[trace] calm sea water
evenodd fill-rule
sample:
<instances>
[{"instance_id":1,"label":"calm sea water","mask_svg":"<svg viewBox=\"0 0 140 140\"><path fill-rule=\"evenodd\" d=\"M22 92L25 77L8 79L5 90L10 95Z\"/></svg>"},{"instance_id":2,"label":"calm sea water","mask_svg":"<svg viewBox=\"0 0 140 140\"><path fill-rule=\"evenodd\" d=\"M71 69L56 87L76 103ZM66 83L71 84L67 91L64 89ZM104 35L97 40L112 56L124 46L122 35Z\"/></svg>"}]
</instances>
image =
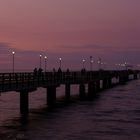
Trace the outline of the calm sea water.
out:
<instances>
[{"instance_id":1,"label":"calm sea water","mask_svg":"<svg viewBox=\"0 0 140 140\"><path fill-rule=\"evenodd\" d=\"M105 91L100 93L98 97L93 101L76 101L64 106L60 106L50 111L46 110L46 93L45 89L39 89L35 92L30 94L30 108L29 121L24 125L20 123L19 106L19 94L14 92L2 94L0 97L0 140L7 140L5 139L14 140L50 140L140 140L140 80L136 81L132 81L125 85L116 87ZM59 97L60 96L64 95L64 87L60 87L57 92ZM78 87L74 85L72 92L73 94L78 93Z\"/></svg>"}]
</instances>

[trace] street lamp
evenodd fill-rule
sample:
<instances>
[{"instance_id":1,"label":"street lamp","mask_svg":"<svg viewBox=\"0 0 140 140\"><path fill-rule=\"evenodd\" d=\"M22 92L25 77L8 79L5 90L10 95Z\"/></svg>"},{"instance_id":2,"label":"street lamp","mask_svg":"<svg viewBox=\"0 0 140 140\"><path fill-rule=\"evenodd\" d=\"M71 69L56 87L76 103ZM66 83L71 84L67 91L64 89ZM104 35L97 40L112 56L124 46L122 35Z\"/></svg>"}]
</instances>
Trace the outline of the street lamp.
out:
<instances>
[{"instance_id":1,"label":"street lamp","mask_svg":"<svg viewBox=\"0 0 140 140\"><path fill-rule=\"evenodd\" d=\"M92 71L92 65L93 63L92 56L90 56L90 71Z\"/></svg>"},{"instance_id":2,"label":"street lamp","mask_svg":"<svg viewBox=\"0 0 140 140\"><path fill-rule=\"evenodd\" d=\"M98 59L98 65L100 71L101 68L101 58Z\"/></svg>"},{"instance_id":3,"label":"street lamp","mask_svg":"<svg viewBox=\"0 0 140 140\"><path fill-rule=\"evenodd\" d=\"M45 71L46 73L47 61L47 56L44 57L45 63Z\"/></svg>"},{"instance_id":4,"label":"street lamp","mask_svg":"<svg viewBox=\"0 0 140 140\"><path fill-rule=\"evenodd\" d=\"M103 69L105 69L106 63L107 62L101 62L102 68Z\"/></svg>"},{"instance_id":5,"label":"street lamp","mask_svg":"<svg viewBox=\"0 0 140 140\"><path fill-rule=\"evenodd\" d=\"M42 59L42 55L41 54L39 55L40 59L40 69L41 67Z\"/></svg>"},{"instance_id":6,"label":"street lamp","mask_svg":"<svg viewBox=\"0 0 140 140\"><path fill-rule=\"evenodd\" d=\"M127 62L125 62L124 64L126 71L127 69Z\"/></svg>"},{"instance_id":7,"label":"street lamp","mask_svg":"<svg viewBox=\"0 0 140 140\"><path fill-rule=\"evenodd\" d=\"M59 66L61 70L62 64L62 58L59 58Z\"/></svg>"},{"instance_id":8,"label":"street lamp","mask_svg":"<svg viewBox=\"0 0 140 140\"><path fill-rule=\"evenodd\" d=\"M85 59L82 60L83 64L82 62L83 65L83 69L85 69Z\"/></svg>"},{"instance_id":9,"label":"street lamp","mask_svg":"<svg viewBox=\"0 0 140 140\"><path fill-rule=\"evenodd\" d=\"M15 70L14 71L15 63L14 61L16 60L14 60L15 58L14 59L15 53L16 52L12 51L13 61L13 74Z\"/></svg>"}]
</instances>

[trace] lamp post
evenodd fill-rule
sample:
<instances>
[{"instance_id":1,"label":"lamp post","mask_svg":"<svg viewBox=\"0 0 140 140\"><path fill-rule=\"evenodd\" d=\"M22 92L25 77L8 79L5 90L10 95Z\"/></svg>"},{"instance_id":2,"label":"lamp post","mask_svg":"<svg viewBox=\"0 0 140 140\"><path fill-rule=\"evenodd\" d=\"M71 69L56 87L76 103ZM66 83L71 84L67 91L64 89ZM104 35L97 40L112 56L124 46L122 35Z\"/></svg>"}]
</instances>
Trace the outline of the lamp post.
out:
<instances>
[{"instance_id":1,"label":"lamp post","mask_svg":"<svg viewBox=\"0 0 140 140\"><path fill-rule=\"evenodd\" d=\"M46 73L47 61L47 56L44 57L45 63L45 71Z\"/></svg>"},{"instance_id":2,"label":"lamp post","mask_svg":"<svg viewBox=\"0 0 140 140\"><path fill-rule=\"evenodd\" d=\"M82 60L83 68L84 70L85 68L85 59Z\"/></svg>"},{"instance_id":3,"label":"lamp post","mask_svg":"<svg viewBox=\"0 0 140 140\"><path fill-rule=\"evenodd\" d=\"M42 61L42 55L41 54L39 55L40 59L40 67L41 69Z\"/></svg>"},{"instance_id":4,"label":"lamp post","mask_svg":"<svg viewBox=\"0 0 140 140\"><path fill-rule=\"evenodd\" d=\"M126 71L127 69L127 62L124 63L125 69Z\"/></svg>"},{"instance_id":5,"label":"lamp post","mask_svg":"<svg viewBox=\"0 0 140 140\"><path fill-rule=\"evenodd\" d=\"M90 56L90 71L92 71L92 65L93 63L92 56Z\"/></svg>"},{"instance_id":6,"label":"lamp post","mask_svg":"<svg viewBox=\"0 0 140 140\"><path fill-rule=\"evenodd\" d=\"M13 74L15 70L14 66L15 68L15 57L14 59L15 55L15 53L16 52L12 51L13 61Z\"/></svg>"},{"instance_id":7,"label":"lamp post","mask_svg":"<svg viewBox=\"0 0 140 140\"><path fill-rule=\"evenodd\" d=\"M62 58L59 58L59 66L61 70L62 64Z\"/></svg>"},{"instance_id":8,"label":"lamp post","mask_svg":"<svg viewBox=\"0 0 140 140\"><path fill-rule=\"evenodd\" d=\"M101 58L98 59L98 65L100 71L101 68Z\"/></svg>"}]
</instances>

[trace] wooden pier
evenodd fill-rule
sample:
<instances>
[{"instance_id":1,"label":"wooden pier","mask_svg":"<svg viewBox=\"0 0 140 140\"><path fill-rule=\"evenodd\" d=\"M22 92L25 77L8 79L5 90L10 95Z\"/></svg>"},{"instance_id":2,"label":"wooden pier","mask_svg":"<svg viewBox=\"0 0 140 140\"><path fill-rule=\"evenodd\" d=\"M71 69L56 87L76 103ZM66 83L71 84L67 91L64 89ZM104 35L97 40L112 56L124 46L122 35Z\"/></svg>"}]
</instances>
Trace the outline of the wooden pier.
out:
<instances>
[{"instance_id":1,"label":"wooden pier","mask_svg":"<svg viewBox=\"0 0 140 140\"><path fill-rule=\"evenodd\" d=\"M28 97L30 92L37 90L38 87L41 87L46 88L47 93L47 103L48 107L50 107L54 105L56 100L56 88L60 86L61 85L65 85L65 100L69 102L71 95L71 85L79 85L79 95L80 99L93 99L95 96L99 91L107 89L119 84L124 84L130 80L130 76L133 77L131 80L136 79L139 77L140 71L129 70L115 71L102 71L104 70L96 71L87 71L83 70L81 71L75 71L69 72L71 71L61 72L43 72L39 74L35 73L0 73L0 93L4 95L4 92L13 91L19 92L20 94L20 111L21 115L25 116L28 115L29 109L29 102ZM86 93L85 88L86 83L88 86L88 93ZM115 78L118 82L114 83L111 80ZM100 83L102 80L102 88L101 90Z\"/></svg>"}]
</instances>

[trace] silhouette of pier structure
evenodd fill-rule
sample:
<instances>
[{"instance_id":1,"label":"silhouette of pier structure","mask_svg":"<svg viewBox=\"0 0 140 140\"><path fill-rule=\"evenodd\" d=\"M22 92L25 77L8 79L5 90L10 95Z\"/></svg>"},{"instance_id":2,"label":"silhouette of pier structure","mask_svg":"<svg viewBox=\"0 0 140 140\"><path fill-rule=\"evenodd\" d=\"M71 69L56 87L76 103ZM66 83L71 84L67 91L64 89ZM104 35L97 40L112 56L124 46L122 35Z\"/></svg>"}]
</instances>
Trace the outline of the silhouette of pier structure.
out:
<instances>
[{"instance_id":1,"label":"silhouette of pier structure","mask_svg":"<svg viewBox=\"0 0 140 140\"><path fill-rule=\"evenodd\" d=\"M56 100L56 88L60 86L61 85L65 85L65 99L68 103L71 97L71 85L79 85L79 95L80 99L93 99L95 96L99 91L107 89L119 84L124 84L130 80L130 76L134 77L132 78L136 80L139 76L140 72L138 71L132 70L112 71L102 71L104 70L96 71L86 71L82 70L84 71L75 71L69 72L71 71L61 72L63 71L57 72L43 72L39 74L33 73L35 72L29 73L0 73L0 92L2 93L10 91L15 91L20 93L20 111L21 115L26 116L28 115L29 109L29 93L34 91L38 89L37 88L41 87L46 88L47 93L46 91L47 96L46 100L48 107L52 107L55 104ZM88 86L88 92L86 93L85 87L86 83ZM117 82L113 84L112 79L115 78ZM100 85L100 84L102 80L102 89Z\"/></svg>"}]
</instances>

